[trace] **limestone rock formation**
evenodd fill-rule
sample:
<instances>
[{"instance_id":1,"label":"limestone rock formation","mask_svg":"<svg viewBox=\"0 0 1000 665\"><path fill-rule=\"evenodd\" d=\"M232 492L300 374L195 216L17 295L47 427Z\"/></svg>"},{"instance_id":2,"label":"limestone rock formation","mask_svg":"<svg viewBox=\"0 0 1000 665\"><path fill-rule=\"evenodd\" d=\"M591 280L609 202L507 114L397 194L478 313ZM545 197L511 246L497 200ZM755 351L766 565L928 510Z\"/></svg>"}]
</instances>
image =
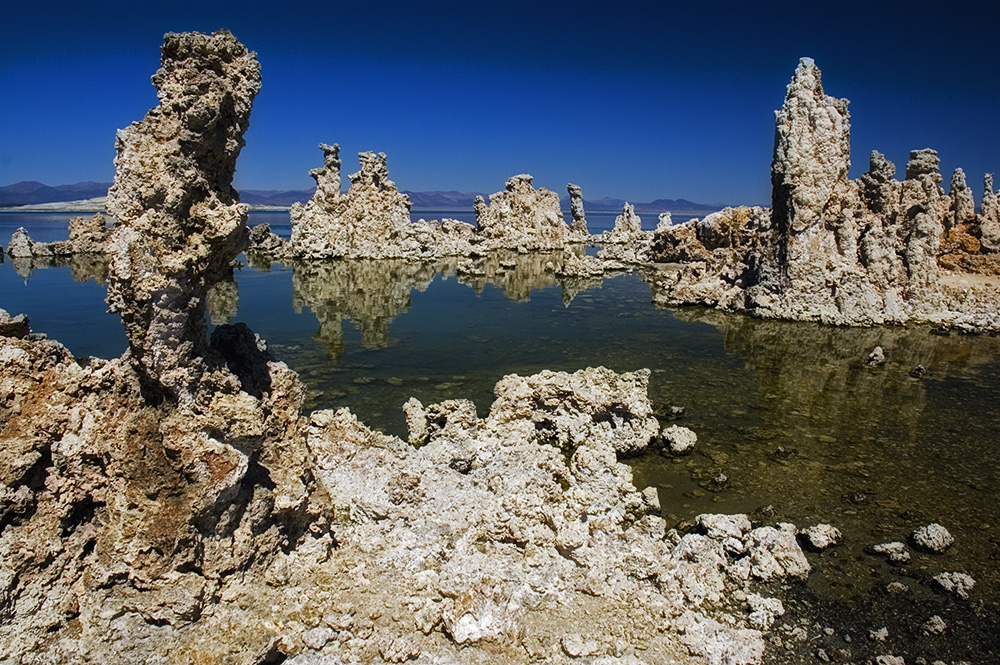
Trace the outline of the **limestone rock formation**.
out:
<instances>
[{"instance_id":1,"label":"limestone rock formation","mask_svg":"<svg viewBox=\"0 0 1000 665\"><path fill-rule=\"evenodd\" d=\"M69 239L64 241L40 242L32 240L23 227L17 229L13 235L8 250L9 255L14 258L74 256L80 254L103 254L106 250L106 243L109 233L105 216L99 213L90 218L80 217L73 217L69 223Z\"/></svg>"},{"instance_id":2,"label":"limestone rock formation","mask_svg":"<svg viewBox=\"0 0 1000 665\"><path fill-rule=\"evenodd\" d=\"M532 186L532 175L522 174L508 178L505 190L492 195L488 205L478 196L475 206L478 236L482 237L484 248L510 248L522 250L553 250L562 249L568 244L585 242L588 236L578 222L574 229L565 223L560 207L560 200L556 193L543 188L537 190Z\"/></svg>"},{"instance_id":3,"label":"limestone rock formation","mask_svg":"<svg viewBox=\"0 0 1000 665\"><path fill-rule=\"evenodd\" d=\"M993 174L984 174L984 192L981 205L980 240L982 249L990 253L1000 252L1000 205L998 201L997 192L993 191L994 182Z\"/></svg>"},{"instance_id":4,"label":"limestone rock formation","mask_svg":"<svg viewBox=\"0 0 1000 665\"><path fill-rule=\"evenodd\" d=\"M619 456L640 454L660 432L646 393L650 373L648 369L619 375L601 366L574 373L544 371L537 375L526 378L510 375L501 380L496 387L497 399L491 408L490 420L498 425L522 425L527 428L523 435L565 449L575 449L585 441L605 441Z\"/></svg>"},{"instance_id":5,"label":"limestone rock formation","mask_svg":"<svg viewBox=\"0 0 1000 665\"><path fill-rule=\"evenodd\" d=\"M119 136L116 179L107 203L119 219L110 242L109 302L125 323L130 350L122 359L77 361L62 345L15 330L16 337L0 337L0 451L0 494L6 497L0 546L0 574L8 591L0 599L5 656L41 662L162 662L166 659L260 663L273 648L273 634L247 630L242 646L220 638L227 618L206 619L222 595L242 596L239 580L261 574L284 549L315 542L318 552L334 544L321 512L310 503L308 452L300 433L301 383L245 326L219 326L207 341L205 319L208 291L228 269L244 239L246 212L229 184L259 79L257 60L230 33L165 35L161 68L154 77L162 104Z\"/></svg>"},{"instance_id":6,"label":"limestone rock formation","mask_svg":"<svg viewBox=\"0 0 1000 665\"><path fill-rule=\"evenodd\" d=\"M570 198L571 214L571 222L570 227L572 231L581 236L585 235L589 235L585 214L582 190L580 186L571 183L567 185L568 194Z\"/></svg>"},{"instance_id":7,"label":"limestone rock formation","mask_svg":"<svg viewBox=\"0 0 1000 665\"><path fill-rule=\"evenodd\" d=\"M625 203L621 214L617 216L613 228L610 233L606 233L602 238L604 242L628 242L632 241L642 234L641 222L641 218L635 213L634 208L631 204Z\"/></svg>"},{"instance_id":8,"label":"limestone rock formation","mask_svg":"<svg viewBox=\"0 0 1000 665\"><path fill-rule=\"evenodd\" d=\"M658 231L647 257L661 266L648 277L654 284L655 300L664 304L699 303L771 317L854 325L921 321L953 324L971 330L1000 330L1000 263L988 253L994 232L995 198L984 197L984 212L976 216L972 195L960 170L953 175L951 195L943 193L937 153L929 149L911 151L904 182L894 181L895 166L877 151L871 154L869 171L856 181L848 180L850 137L848 102L825 95L819 69L811 59L803 58L789 84L784 104L776 114L775 150L772 165L772 210L736 214L731 210ZM722 226L725 250L721 252L714 226Z\"/></svg>"},{"instance_id":9,"label":"limestone rock formation","mask_svg":"<svg viewBox=\"0 0 1000 665\"><path fill-rule=\"evenodd\" d=\"M247 208L240 204L231 183L254 97L260 86L259 66L254 55L228 33L220 32L211 36L167 34L163 43L161 67L153 77L161 104L116 136L116 175L105 205L118 222L112 236L108 300L110 309L122 316L131 350L131 361L145 382L155 390L184 403L193 399L199 379L206 367L205 293L230 270L237 253L245 247Z\"/></svg>"},{"instance_id":10,"label":"limestone rock formation","mask_svg":"<svg viewBox=\"0 0 1000 665\"><path fill-rule=\"evenodd\" d=\"M474 233L473 226L453 220L411 222L409 197L399 191L394 182L388 178L387 159L385 153L359 152L360 170L350 176L351 186L347 193L341 193L339 145L319 144L324 153L324 166L309 172L317 181L317 190L312 199L304 205L294 203L290 212L292 231L290 242L282 253L279 249L281 243L270 238L255 247L267 252L299 258L431 258L470 254Z\"/></svg>"}]
</instances>

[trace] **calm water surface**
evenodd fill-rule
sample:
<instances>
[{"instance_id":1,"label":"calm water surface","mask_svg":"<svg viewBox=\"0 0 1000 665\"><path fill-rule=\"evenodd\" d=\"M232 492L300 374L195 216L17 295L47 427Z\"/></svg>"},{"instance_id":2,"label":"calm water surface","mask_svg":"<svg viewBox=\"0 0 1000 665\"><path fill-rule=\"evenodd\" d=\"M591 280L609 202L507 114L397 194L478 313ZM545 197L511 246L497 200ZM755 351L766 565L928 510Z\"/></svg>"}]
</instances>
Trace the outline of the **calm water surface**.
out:
<instances>
[{"instance_id":1,"label":"calm water surface","mask_svg":"<svg viewBox=\"0 0 1000 665\"><path fill-rule=\"evenodd\" d=\"M999 649L997 562L1000 558L1000 436L1000 338L932 335L927 328L852 329L755 320L698 309L661 310L653 308L648 285L632 274L592 280L560 280L544 269L551 257L515 255L482 261L485 278L457 275L454 261L435 264L359 261L272 264L243 257L233 284L219 286L209 297L212 322L244 321L267 341L274 354L299 372L308 389L307 409L348 406L368 425L405 437L401 405L412 395L426 404L454 398L471 398L485 417L495 384L503 375L604 365L618 371L650 368L650 397L657 406L685 406L682 423L699 433L695 453L675 460L652 452L631 461L637 487L657 486L666 520L678 525L702 512L748 512L767 522L832 523L845 534L842 545L809 557L815 569L807 584L788 588L794 610L836 630L789 653L774 648L768 658L793 662L818 648L846 650L854 662L889 653L915 658L991 662ZM117 356L127 345L117 318L106 313L103 267L86 261L48 268L8 259L0 267L0 308L29 315L33 329L60 340L77 355ZM907 538L915 527L935 521L947 526L957 542L944 556L913 552L912 564L898 568L863 552L868 545ZM23 224L37 240L65 239L68 215L0 215L0 240L5 246L13 229ZM931 590L930 578L943 571L968 571L978 583L969 602L955 601ZM250 223L266 222L287 238L287 213L254 213ZM919 626L936 613L950 626L942 636L924 636ZM875 345L882 345L889 362L882 368L867 368L863 361ZM587 215L592 231L612 225L614 216ZM867 630L888 626L888 642L871 642ZM910 591L890 595L885 585L902 581ZM923 379L912 378L908 372L919 363L929 370Z\"/></svg>"}]
</instances>

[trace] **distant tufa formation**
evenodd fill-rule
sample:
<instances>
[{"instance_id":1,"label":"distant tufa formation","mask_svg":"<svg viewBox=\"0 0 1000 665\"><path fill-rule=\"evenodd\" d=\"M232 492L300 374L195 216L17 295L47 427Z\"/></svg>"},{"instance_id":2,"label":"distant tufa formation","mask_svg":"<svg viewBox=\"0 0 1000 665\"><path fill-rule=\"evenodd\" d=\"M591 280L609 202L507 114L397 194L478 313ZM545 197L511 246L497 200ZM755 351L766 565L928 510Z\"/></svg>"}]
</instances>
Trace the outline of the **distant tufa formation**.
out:
<instances>
[{"instance_id":1,"label":"distant tufa formation","mask_svg":"<svg viewBox=\"0 0 1000 665\"><path fill-rule=\"evenodd\" d=\"M532 184L532 175L523 174L513 176L507 180L505 190L492 195L488 206L482 197L477 197L474 204L478 234L482 239L485 248L507 248L523 250L551 250L562 249L569 244L586 242L588 238L582 206L582 194L579 199L578 208L574 215L574 225L567 226L560 208L559 195L545 188L535 189ZM570 188L571 195L575 192Z\"/></svg>"},{"instance_id":2,"label":"distant tufa formation","mask_svg":"<svg viewBox=\"0 0 1000 665\"><path fill-rule=\"evenodd\" d=\"M470 225L453 220L411 222L409 196L400 192L388 175L387 158L384 153L359 152L360 170L349 176L352 185L346 193L341 193L339 145L319 144L324 153L324 166L309 172L317 183L317 190L312 199L304 205L294 203L290 212L292 231L290 242L286 246L274 235L259 239L253 247L266 253L295 258L430 258L468 254L474 230Z\"/></svg>"},{"instance_id":3,"label":"distant tufa formation","mask_svg":"<svg viewBox=\"0 0 1000 665\"><path fill-rule=\"evenodd\" d=\"M506 190L493 195L489 206L481 196L475 202L477 227L452 219L411 222L409 198L388 178L387 159L385 153L359 152L360 171L350 176L351 186L345 194L341 192L339 145L319 144L324 153L324 166L309 172L317 181L317 191L308 203L292 205L290 214L292 230L291 239L287 244L268 230L262 229L251 235L251 250L278 257L297 258L391 258L432 259L451 256L466 256L499 249L542 250L562 250L568 245L584 243L589 239L580 188L571 185L569 189L573 202L573 223L567 226L561 211L558 195L546 189L534 189L530 175L514 176L508 180Z\"/></svg>"},{"instance_id":4,"label":"distant tufa formation","mask_svg":"<svg viewBox=\"0 0 1000 665\"><path fill-rule=\"evenodd\" d=\"M92 218L80 217L73 217L69 223L69 239L64 241L40 242L32 240L23 227L15 230L7 249L8 255L12 258L42 258L68 256L79 254L104 254L109 232L105 215L95 214Z\"/></svg>"},{"instance_id":5,"label":"distant tufa formation","mask_svg":"<svg viewBox=\"0 0 1000 665\"><path fill-rule=\"evenodd\" d=\"M911 151L904 182L894 181L895 166L876 151L872 153L869 171L856 181L848 180L850 141L848 101L827 96L822 89L820 72L811 59L802 58L789 85L783 107L776 113L775 149L772 164L772 211L755 208L729 209L658 232L647 257L655 263L680 263L653 273L654 299L661 304L700 303L762 316L852 325L918 322L954 325L972 330L1000 330L1000 269L998 208L990 174L985 177L986 192L980 214L976 215L972 194L960 169L953 174L950 194L943 193L937 153L930 149Z\"/></svg>"}]
</instances>

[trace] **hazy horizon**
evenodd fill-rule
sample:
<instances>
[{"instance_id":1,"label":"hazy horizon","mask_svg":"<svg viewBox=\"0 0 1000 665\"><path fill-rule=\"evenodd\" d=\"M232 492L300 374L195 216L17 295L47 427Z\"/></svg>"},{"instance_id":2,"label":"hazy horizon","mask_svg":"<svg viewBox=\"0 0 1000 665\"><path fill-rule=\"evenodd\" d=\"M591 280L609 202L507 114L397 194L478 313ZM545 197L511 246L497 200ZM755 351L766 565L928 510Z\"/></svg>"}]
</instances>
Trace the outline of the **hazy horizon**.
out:
<instances>
[{"instance_id":1,"label":"hazy horizon","mask_svg":"<svg viewBox=\"0 0 1000 665\"><path fill-rule=\"evenodd\" d=\"M840 4L837 12L779 1L761 9L726 2L696 7L667 3L658 6L536 3L381 3L376 7L345 5L324 10L305 3L284 4L281 10L249 11L237 5L178 2L138 11L134 5L114 2L91 8L77 4L11 7L7 11L9 36L0 44L0 87L7 103L0 105L0 183L36 180L50 185L112 180L115 130L141 118L158 101L149 79L158 67L163 32L228 28L260 58L263 79L234 183L239 190L303 190L314 185L307 171L323 163L318 142L341 144L344 176L357 170L356 153L370 149L387 153L390 177L405 191L496 192L514 173L532 173L536 184L563 193L567 182L580 184L587 199L610 197L644 202L665 198L711 203L768 204L774 116L800 56L813 57L822 70L826 94L851 99L853 178L866 171L870 150L882 151L902 171L910 150L929 147L939 150L946 187L953 169L962 166L979 201L984 173L1000 169L1000 131L995 120L1000 93L993 85L991 19L997 11L985 3L959 3L945 10L921 3Z\"/></svg>"}]
</instances>

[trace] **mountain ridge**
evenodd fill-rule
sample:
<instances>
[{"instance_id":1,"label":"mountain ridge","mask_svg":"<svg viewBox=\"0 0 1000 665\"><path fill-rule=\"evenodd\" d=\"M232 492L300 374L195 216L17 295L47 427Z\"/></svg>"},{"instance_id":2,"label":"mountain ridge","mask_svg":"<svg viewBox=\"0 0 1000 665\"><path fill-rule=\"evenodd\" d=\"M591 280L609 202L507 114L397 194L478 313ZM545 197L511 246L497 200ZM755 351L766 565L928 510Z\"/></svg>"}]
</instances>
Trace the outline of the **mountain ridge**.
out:
<instances>
[{"instance_id":1,"label":"mountain ridge","mask_svg":"<svg viewBox=\"0 0 1000 665\"><path fill-rule=\"evenodd\" d=\"M35 181L22 181L10 185L0 186L0 207L12 207L87 200L105 196L112 183L87 181L71 184L51 186ZM414 210L471 210L476 196L482 196L488 201L489 194L474 192L461 192L454 190L436 190L420 192L404 190L409 196ZM240 191L240 201L252 206L288 207L294 203L308 201L316 190L269 190L248 189ZM698 203L685 199L668 199L663 198L648 202L632 203L636 212L645 213L656 213L668 211L673 213L704 214L721 209L724 205ZM627 200L618 198L604 197L593 200L584 200L584 210L592 212L620 212ZM561 209L569 211L569 196L561 197Z\"/></svg>"}]
</instances>

